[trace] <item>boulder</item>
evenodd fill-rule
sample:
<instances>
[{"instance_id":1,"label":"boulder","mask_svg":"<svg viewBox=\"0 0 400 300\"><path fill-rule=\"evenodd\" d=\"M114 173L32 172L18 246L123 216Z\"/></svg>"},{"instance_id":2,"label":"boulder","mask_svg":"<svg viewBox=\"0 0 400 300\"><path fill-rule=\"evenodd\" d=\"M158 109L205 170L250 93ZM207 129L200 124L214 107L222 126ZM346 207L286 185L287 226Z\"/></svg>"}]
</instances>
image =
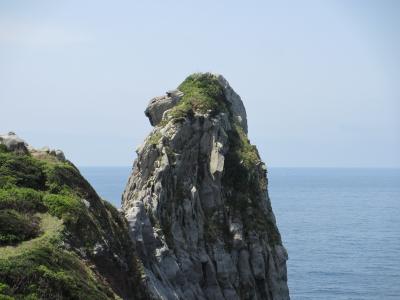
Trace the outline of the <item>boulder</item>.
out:
<instances>
[{"instance_id":1,"label":"boulder","mask_svg":"<svg viewBox=\"0 0 400 300\"><path fill-rule=\"evenodd\" d=\"M10 151L12 151L19 154L27 154L28 152L27 145L25 141L17 136L14 132L9 132L8 134L0 135L0 144L3 144Z\"/></svg>"},{"instance_id":2,"label":"boulder","mask_svg":"<svg viewBox=\"0 0 400 300\"><path fill-rule=\"evenodd\" d=\"M145 109L145 114L149 119L152 126L155 126L159 124L163 117L164 112L177 104L183 95L183 93L178 90L172 90L167 92L165 96L156 97L151 100L150 101L146 110Z\"/></svg>"}]
</instances>

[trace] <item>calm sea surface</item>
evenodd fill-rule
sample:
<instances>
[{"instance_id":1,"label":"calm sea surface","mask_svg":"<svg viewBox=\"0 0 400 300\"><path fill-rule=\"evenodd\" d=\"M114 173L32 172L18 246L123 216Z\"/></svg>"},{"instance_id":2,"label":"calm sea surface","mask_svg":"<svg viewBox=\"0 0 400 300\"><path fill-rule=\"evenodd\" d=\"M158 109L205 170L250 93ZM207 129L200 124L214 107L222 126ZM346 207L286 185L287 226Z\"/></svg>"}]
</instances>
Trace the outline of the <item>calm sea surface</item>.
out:
<instances>
[{"instance_id":1,"label":"calm sea surface","mask_svg":"<svg viewBox=\"0 0 400 300\"><path fill-rule=\"evenodd\" d=\"M292 299L316 299L320 300L339 299L400 299L400 169L364 169L270 168L269 173L269 192L278 225L285 245L289 253L288 270L289 286ZM130 167L103 168L99 167L79 168L101 196L119 207L122 193L130 172Z\"/></svg>"}]
</instances>

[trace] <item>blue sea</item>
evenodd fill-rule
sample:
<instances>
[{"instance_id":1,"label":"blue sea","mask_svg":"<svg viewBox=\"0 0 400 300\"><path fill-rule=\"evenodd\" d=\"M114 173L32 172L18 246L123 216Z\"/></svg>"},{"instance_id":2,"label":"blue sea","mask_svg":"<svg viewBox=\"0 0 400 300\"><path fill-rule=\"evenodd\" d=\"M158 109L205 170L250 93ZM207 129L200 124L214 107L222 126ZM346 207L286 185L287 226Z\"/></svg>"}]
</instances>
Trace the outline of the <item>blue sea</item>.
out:
<instances>
[{"instance_id":1,"label":"blue sea","mask_svg":"<svg viewBox=\"0 0 400 300\"><path fill-rule=\"evenodd\" d=\"M347 169L311 168L271 168L268 173L270 197L280 231L289 254L288 269L288 282L292 299L338 300L345 299L400 299L400 169ZM131 170L130 167L92 167L79 169L102 197L119 207L122 193Z\"/></svg>"}]
</instances>

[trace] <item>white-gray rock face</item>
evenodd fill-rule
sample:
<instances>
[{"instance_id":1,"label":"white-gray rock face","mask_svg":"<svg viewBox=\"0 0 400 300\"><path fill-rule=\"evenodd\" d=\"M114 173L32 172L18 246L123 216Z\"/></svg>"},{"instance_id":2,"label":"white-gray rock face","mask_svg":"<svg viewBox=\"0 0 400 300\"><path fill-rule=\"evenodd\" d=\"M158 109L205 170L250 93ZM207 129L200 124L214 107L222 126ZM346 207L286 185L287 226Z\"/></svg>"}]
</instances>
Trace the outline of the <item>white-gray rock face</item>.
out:
<instances>
[{"instance_id":1,"label":"white-gray rock face","mask_svg":"<svg viewBox=\"0 0 400 300\"><path fill-rule=\"evenodd\" d=\"M65 155L64 155L63 151L59 150L60 149L54 150L50 150L50 148L46 146L40 149L36 149L29 145L22 139L13 132L9 132L8 134L0 135L0 144L3 144L9 150L21 154L26 154L30 153L33 157L41 157L50 155L60 161L66 161Z\"/></svg>"},{"instance_id":2,"label":"white-gray rock face","mask_svg":"<svg viewBox=\"0 0 400 300\"><path fill-rule=\"evenodd\" d=\"M8 134L0 135L0 144L3 144L9 151L13 151L17 153L24 154L28 153L27 145L25 141L17 136L14 132L9 132Z\"/></svg>"},{"instance_id":3,"label":"white-gray rock face","mask_svg":"<svg viewBox=\"0 0 400 300\"><path fill-rule=\"evenodd\" d=\"M135 242L139 256L144 264L147 284L152 299L289 299L286 267L287 253L282 244L268 196L265 166L261 161L255 148L248 146L246 113L242 102L223 77L216 77L224 90L225 100L230 103L229 111L207 114L197 113L178 120L166 119L165 125L156 127L137 152L138 156L123 196L122 209L129 223L131 237ZM152 102L146 112L154 125L167 117L164 109L155 108Z\"/></svg>"},{"instance_id":4,"label":"white-gray rock face","mask_svg":"<svg viewBox=\"0 0 400 300\"><path fill-rule=\"evenodd\" d=\"M242 101L240 97L231 87L228 82L223 76L218 74L217 79L221 85L224 90L224 92L227 102L229 102L230 103L232 112L237 120L243 128L246 134L248 132L247 117L246 111Z\"/></svg>"},{"instance_id":5,"label":"white-gray rock face","mask_svg":"<svg viewBox=\"0 0 400 300\"><path fill-rule=\"evenodd\" d=\"M146 110L145 111L145 115L149 118L151 125L155 126L159 124L163 117L164 112L169 109L176 105L180 98L184 94L177 90L173 90L167 92L165 96L161 96L153 98L150 102Z\"/></svg>"}]
</instances>

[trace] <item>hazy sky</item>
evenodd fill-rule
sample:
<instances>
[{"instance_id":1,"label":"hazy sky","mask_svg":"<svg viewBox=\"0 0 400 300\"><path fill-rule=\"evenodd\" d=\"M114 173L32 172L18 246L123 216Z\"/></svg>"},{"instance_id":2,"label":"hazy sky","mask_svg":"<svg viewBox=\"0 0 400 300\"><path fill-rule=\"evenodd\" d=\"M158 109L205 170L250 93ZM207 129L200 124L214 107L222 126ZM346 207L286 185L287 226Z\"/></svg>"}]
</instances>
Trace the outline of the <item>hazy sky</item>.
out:
<instances>
[{"instance_id":1,"label":"hazy sky","mask_svg":"<svg viewBox=\"0 0 400 300\"><path fill-rule=\"evenodd\" d=\"M143 111L151 98L175 87L191 72L209 71L223 74L242 98L247 108L250 139L259 149L268 166L400 167L400 1L351 1L347 0L329 1L156 1L0 1L0 133L14 131L35 147L48 146L62 149L76 165L131 165L135 155L134 151L151 129Z\"/></svg>"}]
</instances>

